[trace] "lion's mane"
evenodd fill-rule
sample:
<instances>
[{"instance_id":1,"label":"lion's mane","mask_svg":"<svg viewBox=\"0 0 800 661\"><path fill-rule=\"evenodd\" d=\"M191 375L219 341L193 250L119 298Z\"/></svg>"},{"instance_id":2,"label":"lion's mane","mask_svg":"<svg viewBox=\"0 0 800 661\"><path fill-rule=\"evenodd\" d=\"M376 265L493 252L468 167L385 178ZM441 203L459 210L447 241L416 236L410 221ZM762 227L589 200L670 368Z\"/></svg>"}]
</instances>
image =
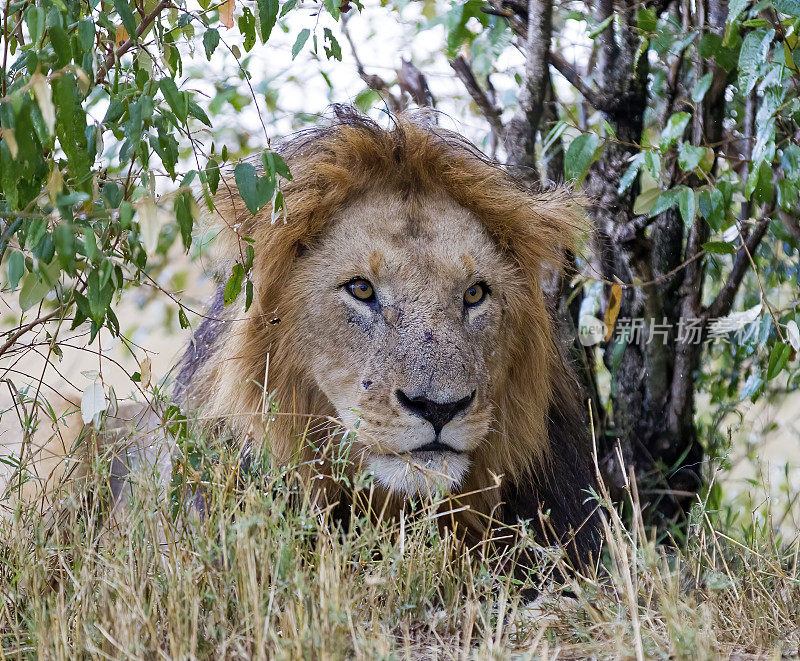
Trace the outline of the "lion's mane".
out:
<instances>
[{"instance_id":1,"label":"lion's mane","mask_svg":"<svg viewBox=\"0 0 800 661\"><path fill-rule=\"evenodd\" d=\"M310 442L301 446L299 439L328 432L322 421L335 417L334 409L308 375L303 347L297 345L295 302L286 298L284 286L303 250L310 247L336 213L359 197L379 189L399 191L409 198L427 191L442 191L479 218L494 241L520 267L526 281L525 301L507 326L516 343L505 382L497 385L495 420L489 439L473 459L474 470L461 492L478 491L471 505L515 524L517 518L539 518L540 510L550 511L546 529L562 539L571 531L579 530L574 547L581 558L598 543L585 490L595 483L578 385L561 353L541 285L546 269L561 269L564 249L572 249L583 223L570 196L566 191L531 193L504 169L491 162L472 145L455 134L401 115L388 131L357 113L342 110L328 126L300 133L279 148L294 177L282 187L287 209L286 219L273 220L269 207L254 215L247 210L231 179L224 179L215 198L215 223L221 230L216 242L223 268L243 259L245 236L254 242L256 256L251 275L256 296L247 312L241 304L223 306L220 289L179 365L174 394L176 400L199 412L208 427L240 440L267 441L276 463L284 463L312 451ZM266 415L265 381L270 398L280 408L276 416ZM496 476L502 476L501 489L491 489Z\"/></svg>"}]
</instances>

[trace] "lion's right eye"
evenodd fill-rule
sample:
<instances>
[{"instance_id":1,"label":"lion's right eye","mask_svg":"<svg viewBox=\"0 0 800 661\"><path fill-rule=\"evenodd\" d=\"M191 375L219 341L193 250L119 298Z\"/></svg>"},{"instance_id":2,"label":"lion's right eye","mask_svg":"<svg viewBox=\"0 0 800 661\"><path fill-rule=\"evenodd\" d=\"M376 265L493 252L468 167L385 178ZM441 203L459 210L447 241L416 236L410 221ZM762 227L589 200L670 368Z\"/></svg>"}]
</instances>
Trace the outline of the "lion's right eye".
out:
<instances>
[{"instance_id":1,"label":"lion's right eye","mask_svg":"<svg viewBox=\"0 0 800 661\"><path fill-rule=\"evenodd\" d=\"M369 281L362 279L356 279L346 284L346 288L351 295L359 301L367 303L375 301L376 297L373 287Z\"/></svg>"}]
</instances>

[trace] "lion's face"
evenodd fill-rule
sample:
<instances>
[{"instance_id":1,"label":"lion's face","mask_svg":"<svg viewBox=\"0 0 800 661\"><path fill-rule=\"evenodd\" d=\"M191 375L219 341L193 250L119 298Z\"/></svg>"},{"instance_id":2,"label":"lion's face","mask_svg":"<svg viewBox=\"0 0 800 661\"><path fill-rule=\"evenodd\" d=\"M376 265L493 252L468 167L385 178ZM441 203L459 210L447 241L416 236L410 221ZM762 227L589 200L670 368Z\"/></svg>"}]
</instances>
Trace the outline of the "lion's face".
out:
<instances>
[{"instance_id":1,"label":"lion's face","mask_svg":"<svg viewBox=\"0 0 800 661\"><path fill-rule=\"evenodd\" d=\"M382 192L365 196L335 216L322 237L299 259L290 288L299 305L298 325L310 358L309 373L336 410L341 421L357 433L356 463L373 472L383 488L407 496L434 490L447 491L459 485L469 470L471 453L485 441L493 419L493 393L504 374L508 351L502 331L508 294L520 286L521 277L515 265L495 246L476 217L441 194L405 199L398 193Z\"/></svg>"}]
</instances>

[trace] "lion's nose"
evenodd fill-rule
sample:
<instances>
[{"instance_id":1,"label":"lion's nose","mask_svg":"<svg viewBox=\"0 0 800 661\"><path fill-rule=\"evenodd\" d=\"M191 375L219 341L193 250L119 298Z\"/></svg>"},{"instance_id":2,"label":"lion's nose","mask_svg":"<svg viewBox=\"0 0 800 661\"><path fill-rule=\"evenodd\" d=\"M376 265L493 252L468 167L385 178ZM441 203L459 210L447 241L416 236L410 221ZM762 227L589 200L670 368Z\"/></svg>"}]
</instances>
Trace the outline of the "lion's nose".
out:
<instances>
[{"instance_id":1,"label":"lion's nose","mask_svg":"<svg viewBox=\"0 0 800 661\"><path fill-rule=\"evenodd\" d=\"M402 406L412 413L431 423L437 436L445 425L470 405L475 396L475 392L457 401L441 403L428 399L422 396L410 397L398 389L395 394Z\"/></svg>"}]
</instances>

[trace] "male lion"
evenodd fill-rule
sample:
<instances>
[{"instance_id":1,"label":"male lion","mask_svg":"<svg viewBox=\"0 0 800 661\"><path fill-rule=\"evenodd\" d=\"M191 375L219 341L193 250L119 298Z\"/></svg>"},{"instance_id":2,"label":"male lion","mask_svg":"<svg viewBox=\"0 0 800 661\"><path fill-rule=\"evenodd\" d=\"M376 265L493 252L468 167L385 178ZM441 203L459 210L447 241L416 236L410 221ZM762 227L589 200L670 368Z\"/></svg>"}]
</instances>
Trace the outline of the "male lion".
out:
<instances>
[{"instance_id":1,"label":"male lion","mask_svg":"<svg viewBox=\"0 0 800 661\"><path fill-rule=\"evenodd\" d=\"M299 134L279 148L294 176L283 188L288 216L273 222L270 208L251 216L231 181L223 182L215 199L217 216L225 220L218 239L225 260L241 260L241 237L252 238L256 257L251 274L256 293L248 311L241 304L224 307L220 289L180 363L173 400L190 412L198 412L211 433L247 442L267 442L277 465L298 461L318 464L325 473L326 445L343 439L330 421L336 419L356 433L346 470L371 472L385 503L394 506L432 491L449 493L476 513L468 527L489 519L515 525L519 519L533 519L543 544L563 543L578 562L596 556L600 541L595 506L588 492L596 484L578 383L561 355L540 284L546 269L560 268L563 248L571 247L582 224L565 192L532 194L458 135L399 116L388 131L353 111L341 111L331 125ZM265 398L279 409L278 415L267 415ZM347 493L325 495L346 501Z\"/></svg>"}]
</instances>

